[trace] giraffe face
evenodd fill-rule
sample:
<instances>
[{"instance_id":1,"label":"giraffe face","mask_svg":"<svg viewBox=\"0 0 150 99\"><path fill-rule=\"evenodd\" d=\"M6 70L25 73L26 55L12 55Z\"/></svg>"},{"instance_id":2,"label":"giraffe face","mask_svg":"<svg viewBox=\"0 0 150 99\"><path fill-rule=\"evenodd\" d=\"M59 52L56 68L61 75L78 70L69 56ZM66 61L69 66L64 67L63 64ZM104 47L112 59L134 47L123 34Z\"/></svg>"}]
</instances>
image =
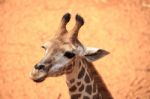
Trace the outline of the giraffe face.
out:
<instances>
[{"instance_id":1,"label":"giraffe face","mask_svg":"<svg viewBox=\"0 0 150 99\"><path fill-rule=\"evenodd\" d=\"M82 17L78 15L76 15L76 23L74 27L71 31L68 32L66 28L66 24L69 22L70 18L70 14L68 13L62 17L62 20L57 34L55 39L47 42L42 46L45 50L45 54L41 61L36 64L33 69L31 73L31 79L37 82L39 82L43 81L46 77L50 76L50 77L54 76L54 77L62 75L66 73L70 73L72 70L74 66L75 60L79 58L80 57L85 58L89 61L92 61L97 59L107 54L107 52L103 50L92 48L88 48L84 47L80 41L77 38L80 27L84 24L84 21Z\"/></svg>"},{"instance_id":2,"label":"giraffe face","mask_svg":"<svg viewBox=\"0 0 150 99\"><path fill-rule=\"evenodd\" d=\"M49 41L45 43L45 44L41 47L45 49L45 53L43 58L42 58L40 62L35 65L32 72L31 73L31 77L34 81L39 82L43 81L47 77L54 77L62 75L66 73L70 73L74 67L75 66L74 64L75 60L79 58L80 57L85 58L89 61L93 61L102 57L108 54L108 52L104 50L95 48L90 48L88 47L84 50L78 47L76 47L70 42L64 42L56 40L52 41Z\"/></svg>"},{"instance_id":3,"label":"giraffe face","mask_svg":"<svg viewBox=\"0 0 150 99\"><path fill-rule=\"evenodd\" d=\"M75 58L78 52L77 50L76 52L76 49L74 45L73 45L69 42L64 42L57 40L53 40L55 41L49 41L45 43L45 44L41 47L45 49L45 53L43 58L42 58L40 62L35 65L31 74L33 80L39 82L44 80L47 76L54 77L62 75L71 71L73 67L73 61Z\"/></svg>"}]
</instances>

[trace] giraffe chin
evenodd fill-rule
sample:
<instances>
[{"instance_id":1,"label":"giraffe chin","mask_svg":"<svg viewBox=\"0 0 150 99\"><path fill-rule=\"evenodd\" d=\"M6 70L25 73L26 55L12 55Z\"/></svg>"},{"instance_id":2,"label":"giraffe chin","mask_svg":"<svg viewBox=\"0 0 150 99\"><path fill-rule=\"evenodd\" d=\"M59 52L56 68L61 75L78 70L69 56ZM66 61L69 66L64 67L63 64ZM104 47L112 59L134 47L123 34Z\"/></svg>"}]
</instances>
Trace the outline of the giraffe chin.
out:
<instances>
[{"instance_id":1,"label":"giraffe chin","mask_svg":"<svg viewBox=\"0 0 150 99\"><path fill-rule=\"evenodd\" d=\"M45 79L44 77L39 79L34 79L33 81L37 83L43 82Z\"/></svg>"}]
</instances>

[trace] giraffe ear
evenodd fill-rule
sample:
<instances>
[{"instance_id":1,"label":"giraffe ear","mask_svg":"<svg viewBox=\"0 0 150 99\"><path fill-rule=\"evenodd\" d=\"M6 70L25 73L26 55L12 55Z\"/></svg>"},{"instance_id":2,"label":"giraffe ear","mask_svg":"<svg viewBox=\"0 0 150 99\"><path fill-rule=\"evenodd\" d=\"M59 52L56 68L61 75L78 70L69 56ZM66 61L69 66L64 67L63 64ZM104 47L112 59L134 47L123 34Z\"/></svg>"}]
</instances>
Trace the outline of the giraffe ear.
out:
<instances>
[{"instance_id":1,"label":"giraffe ear","mask_svg":"<svg viewBox=\"0 0 150 99\"><path fill-rule=\"evenodd\" d=\"M86 60L93 61L94 61L98 59L103 57L104 56L109 54L109 52L102 49L94 48L87 47L86 50L85 55L84 56L88 59Z\"/></svg>"}]
</instances>

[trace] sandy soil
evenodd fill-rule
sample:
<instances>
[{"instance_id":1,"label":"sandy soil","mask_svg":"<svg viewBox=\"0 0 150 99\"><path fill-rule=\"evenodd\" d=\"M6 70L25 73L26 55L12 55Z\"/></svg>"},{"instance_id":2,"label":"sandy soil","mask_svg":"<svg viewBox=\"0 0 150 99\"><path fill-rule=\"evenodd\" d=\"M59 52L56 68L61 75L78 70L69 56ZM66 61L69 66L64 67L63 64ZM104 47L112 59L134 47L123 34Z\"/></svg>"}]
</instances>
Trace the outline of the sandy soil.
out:
<instances>
[{"instance_id":1,"label":"sandy soil","mask_svg":"<svg viewBox=\"0 0 150 99\"><path fill-rule=\"evenodd\" d=\"M44 50L40 48L43 43L53 37L55 32L57 29L61 18L64 13L68 12L72 13L73 16L77 13L81 14L85 19L86 23L82 28L79 35L80 40L87 46L92 46L102 48L108 50L111 54L94 63L96 68L103 78L107 86L115 99L150 99L150 1L146 0L81 0L58 0L60 1L52 0L0 0L0 64L0 99L56 99L60 95L62 99L69 99L67 87L65 81L65 77L49 78L41 84L37 84L29 79L29 74L34 64L38 62L44 54ZM75 22L74 23L74 16L68 26L68 30L72 28Z\"/></svg>"}]
</instances>

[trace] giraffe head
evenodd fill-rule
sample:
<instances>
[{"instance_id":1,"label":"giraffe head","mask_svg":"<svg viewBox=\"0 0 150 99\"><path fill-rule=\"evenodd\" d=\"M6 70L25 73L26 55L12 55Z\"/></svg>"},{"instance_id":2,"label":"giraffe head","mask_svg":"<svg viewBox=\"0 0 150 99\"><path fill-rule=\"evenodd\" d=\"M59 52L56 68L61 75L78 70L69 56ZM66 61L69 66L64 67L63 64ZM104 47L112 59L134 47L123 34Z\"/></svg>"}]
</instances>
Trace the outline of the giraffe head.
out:
<instances>
[{"instance_id":1,"label":"giraffe head","mask_svg":"<svg viewBox=\"0 0 150 99\"><path fill-rule=\"evenodd\" d=\"M45 50L45 54L41 61L36 64L33 69L31 73L31 79L32 79L37 82L41 82L42 81L47 77L54 77L62 75L66 73L70 73L72 70L74 66L73 64L75 61L75 59L77 59L80 57L85 58L89 61L93 61L104 56L104 55L108 54L108 52L104 50L95 48L90 48L83 46L81 42L77 39L79 30L84 23L84 22L83 18L79 15L76 15L76 23L72 30L71 31L67 31L66 26L70 19L71 15L68 13L66 13L62 18L60 25L55 38L49 41L48 41L42 46Z\"/></svg>"}]
</instances>

